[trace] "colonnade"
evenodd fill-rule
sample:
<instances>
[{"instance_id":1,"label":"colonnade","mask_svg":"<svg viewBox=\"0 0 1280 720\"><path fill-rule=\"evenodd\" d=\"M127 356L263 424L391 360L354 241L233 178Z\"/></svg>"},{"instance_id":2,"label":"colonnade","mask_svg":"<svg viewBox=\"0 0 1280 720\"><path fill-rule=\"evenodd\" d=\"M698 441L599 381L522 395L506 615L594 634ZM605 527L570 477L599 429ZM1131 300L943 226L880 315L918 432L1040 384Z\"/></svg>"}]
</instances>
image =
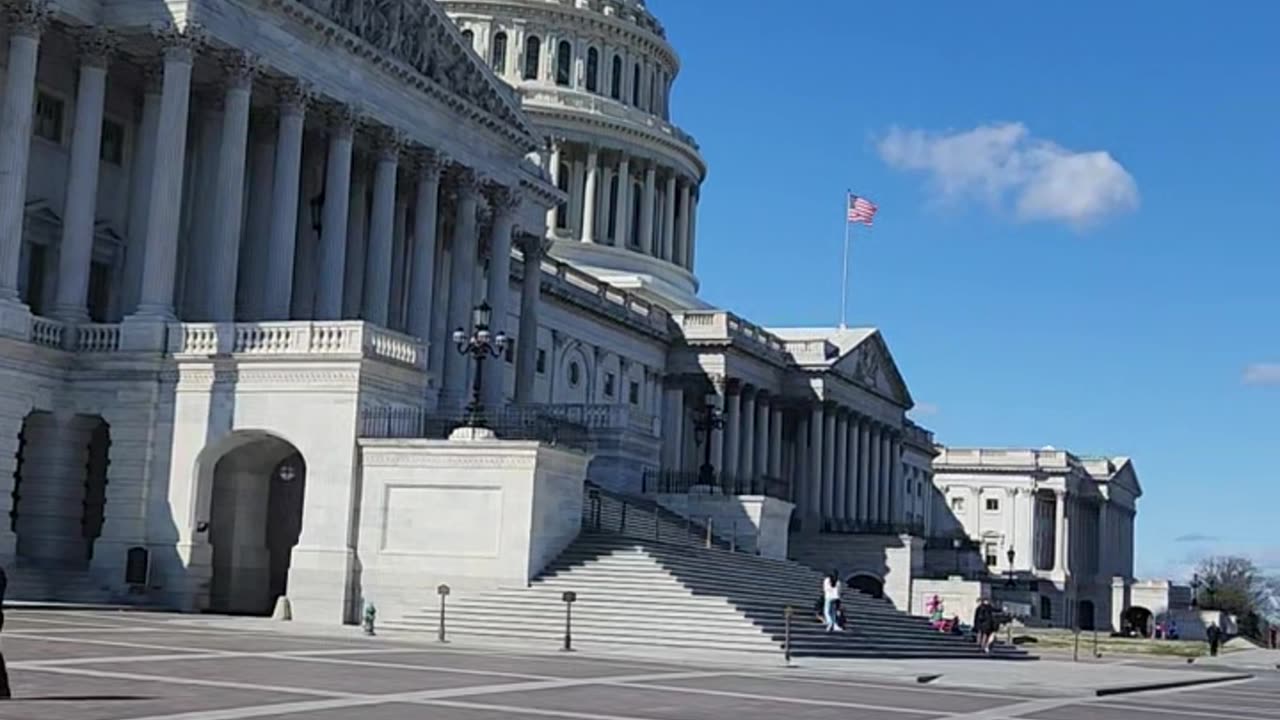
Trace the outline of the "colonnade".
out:
<instances>
[{"instance_id":1,"label":"colonnade","mask_svg":"<svg viewBox=\"0 0 1280 720\"><path fill-rule=\"evenodd\" d=\"M570 195L567 203L548 212L547 225L553 232L586 242L625 247L688 269L693 267L698 196L697 181L653 160L621 151L557 140L553 142L548 159L548 170L554 183Z\"/></svg>"},{"instance_id":2,"label":"colonnade","mask_svg":"<svg viewBox=\"0 0 1280 720\"><path fill-rule=\"evenodd\" d=\"M470 310L484 296L502 319L510 305L510 252L521 195L514 190L484 179L476 169L452 163L441 149L411 144L397 128L381 125L356 108L316 95L303 80L265 77L249 53L209 51L196 30L156 30L161 52L159 64L147 69L132 163L129 239L121 289L126 322L183 320L213 322L360 319L442 344L453 327L470 327ZM53 314L66 322L88 321L88 292L108 71L120 38L98 28L77 32L79 69ZM0 111L0 302L19 303L19 270L40 40L50 21L46 4L21 0L8 7L10 38ZM443 390L465 394L468 361L453 353L435 352L433 370L444 378ZM192 88L192 67L200 54L217 64L220 76L214 88ZM487 279L478 271L482 204L488 208L487 243L492 259ZM532 392L533 360L522 355L520 387ZM535 291L526 294L526 314L536 322L539 283L530 283ZM253 106L255 89L270 97L269 109ZM188 123L194 124L195 147L188 149ZM489 386L499 402L503 386L495 380Z\"/></svg>"},{"instance_id":3,"label":"colonnade","mask_svg":"<svg viewBox=\"0 0 1280 720\"><path fill-rule=\"evenodd\" d=\"M833 529L869 529L900 525L904 522L906 502L902 460L902 435L899 429L849 408L832 403L815 403L797 415L797 463L803 470L801 475L810 481L807 487L797 495L797 514Z\"/></svg>"}]
</instances>

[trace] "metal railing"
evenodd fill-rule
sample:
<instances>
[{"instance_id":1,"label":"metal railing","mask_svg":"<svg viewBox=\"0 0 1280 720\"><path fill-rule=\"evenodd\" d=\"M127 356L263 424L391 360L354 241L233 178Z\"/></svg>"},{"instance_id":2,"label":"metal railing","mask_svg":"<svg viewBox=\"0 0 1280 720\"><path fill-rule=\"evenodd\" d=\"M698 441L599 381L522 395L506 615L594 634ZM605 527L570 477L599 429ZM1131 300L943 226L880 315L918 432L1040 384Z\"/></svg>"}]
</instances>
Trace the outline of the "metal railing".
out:
<instances>
[{"instance_id":1,"label":"metal railing","mask_svg":"<svg viewBox=\"0 0 1280 720\"><path fill-rule=\"evenodd\" d=\"M590 449L589 429L584 425L549 415L533 407L509 406L504 408L484 410L478 418L479 424L494 431L500 440L529 440L579 449ZM406 438L445 439L455 429L469 424L474 418L464 410L448 411L429 411L413 407L369 407L361 411L361 437L384 439Z\"/></svg>"},{"instance_id":2,"label":"metal railing","mask_svg":"<svg viewBox=\"0 0 1280 720\"><path fill-rule=\"evenodd\" d=\"M708 515L685 516L666 509L652 500L615 493L588 482L586 486L583 508L583 529L595 532L670 544L679 544L708 548L717 548L733 552L758 553L755 528L750 522L718 521Z\"/></svg>"},{"instance_id":3,"label":"metal railing","mask_svg":"<svg viewBox=\"0 0 1280 720\"><path fill-rule=\"evenodd\" d=\"M704 483L701 474L696 472L661 470L647 470L642 477L642 491L646 494L691 494L711 492L728 495L761 495L790 502L792 488L787 480L764 475L750 476L735 476L719 473L715 475L712 484Z\"/></svg>"},{"instance_id":4,"label":"metal railing","mask_svg":"<svg viewBox=\"0 0 1280 720\"><path fill-rule=\"evenodd\" d=\"M923 523L911 522L886 523L882 522L859 522L855 521L827 519L823 524L823 532L834 534L904 535L922 536L925 530Z\"/></svg>"}]
</instances>

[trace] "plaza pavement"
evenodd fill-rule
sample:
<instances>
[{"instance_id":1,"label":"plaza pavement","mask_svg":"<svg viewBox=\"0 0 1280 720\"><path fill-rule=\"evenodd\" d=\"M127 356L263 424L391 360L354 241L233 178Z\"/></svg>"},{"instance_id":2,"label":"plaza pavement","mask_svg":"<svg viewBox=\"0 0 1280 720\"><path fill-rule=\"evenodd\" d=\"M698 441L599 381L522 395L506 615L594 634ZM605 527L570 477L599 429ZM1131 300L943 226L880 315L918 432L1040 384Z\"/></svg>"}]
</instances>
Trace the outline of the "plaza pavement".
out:
<instances>
[{"instance_id":1,"label":"plaza pavement","mask_svg":"<svg viewBox=\"0 0 1280 720\"><path fill-rule=\"evenodd\" d=\"M1224 662L1209 670L1120 662L1075 664L1056 661L807 662L788 669L772 658L734 663L723 657L617 655L593 650L571 654L525 647L440 645L420 636L364 637L351 628L322 628L249 620L133 613L10 611L1 640L16 698L0 703L0 720L346 720L495 720L569 719L582 720L826 719L953 720L1280 720L1280 672L1266 668L1273 655L1256 655L1248 679ZM1213 680L1214 685L1098 697L1097 688L1167 680ZM925 685L915 682L923 670L941 676Z\"/></svg>"}]
</instances>

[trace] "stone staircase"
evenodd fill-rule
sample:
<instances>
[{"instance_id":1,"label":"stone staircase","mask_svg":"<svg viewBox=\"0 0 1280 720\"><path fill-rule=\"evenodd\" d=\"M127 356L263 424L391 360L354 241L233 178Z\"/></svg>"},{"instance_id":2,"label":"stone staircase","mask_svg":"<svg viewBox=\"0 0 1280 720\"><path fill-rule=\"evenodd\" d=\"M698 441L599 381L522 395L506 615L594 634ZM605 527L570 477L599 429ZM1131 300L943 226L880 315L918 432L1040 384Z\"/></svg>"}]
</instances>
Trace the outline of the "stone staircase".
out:
<instances>
[{"instance_id":1,"label":"stone staircase","mask_svg":"<svg viewBox=\"0 0 1280 720\"><path fill-rule=\"evenodd\" d=\"M120 598L108 587L98 581L88 570L81 569L29 566L20 564L15 567L6 568L8 583L5 597L6 603L18 603L86 605L134 604L126 598Z\"/></svg>"},{"instance_id":2,"label":"stone staircase","mask_svg":"<svg viewBox=\"0 0 1280 720\"><path fill-rule=\"evenodd\" d=\"M814 617L813 606L822 583L819 572L791 561L776 560L730 551L732 542L708 532L706 528L642 500L615 495L593 488L588 491L582 535L528 587L481 592L456 592L448 598L446 627L449 634L496 639L521 638L556 647L563 639L565 610L561 595L568 590L577 593L573 611L573 642L586 645L658 647L782 654L786 635L784 607L793 607L790 642L793 656L904 658L965 658L979 655L971 640L937 633L924 618L904 614L885 601L847 590L843 598L849 625L843 633L827 634ZM439 605L431 605L384 625L391 628L436 633L439 621ZM999 645L994 654L1004 658L1027 658L1023 650Z\"/></svg>"}]
</instances>

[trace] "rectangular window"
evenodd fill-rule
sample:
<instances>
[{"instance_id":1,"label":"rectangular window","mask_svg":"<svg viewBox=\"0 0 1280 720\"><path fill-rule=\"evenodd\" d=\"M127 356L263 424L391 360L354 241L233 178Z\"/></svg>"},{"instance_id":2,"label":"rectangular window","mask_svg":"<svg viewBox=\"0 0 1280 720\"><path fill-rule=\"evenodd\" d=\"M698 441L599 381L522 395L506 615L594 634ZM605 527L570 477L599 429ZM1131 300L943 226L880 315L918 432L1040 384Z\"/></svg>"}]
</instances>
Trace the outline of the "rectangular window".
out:
<instances>
[{"instance_id":1,"label":"rectangular window","mask_svg":"<svg viewBox=\"0 0 1280 720\"><path fill-rule=\"evenodd\" d=\"M100 159L104 162L120 166L123 162L124 140L124 126L109 119L104 119L102 129L100 152Z\"/></svg>"},{"instance_id":2,"label":"rectangular window","mask_svg":"<svg viewBox=\"0 0 1280 720\"><path fill-rule=\"evenodd\" d=\"M63 124L64 102L60 99L44 92L38 92L37 96L33 121L35 135L51 142L61 144L63 133Z\"/></svg>"},{"instance_id":3,"label":"rectangular window","mask_svg":"<svg viewBox=\"0 0 1280 720\"><path fill-rule=\"evenodd\" d=\"M640 399L640 386L638 382L632 381L629 387L629 402L633 405L639 405Z\"/></svg>"},{"instance_id":4,"label":"rectangular window","mask_svg":"<svg viewBox=\"0 0 1280 720\"><path fill-rule=\"evenodd\" d=\"M985 501L985 508L987 512L998 512L1000 509L1000 503L998 498L987 498Z\"/></svg>"},{"instance_id":5,"label":"rectangular window","mask_svg":"<svg viewBox=\"0 0 1280 720\"><path fill-rule=\"evenodd\" d=\"M505 362L509 364L513 363L514 359L514 343L508 342L505 347L504 354L504 358Z\"/></svg>"},{"instance_id":6,"label":"rectangular window","mask_svg":"<svg viewBox=\"0 0 1280 720\"><path fill-rule=\"evenodd\" d=\"M616 378L612 372L606 373L604 385L604 395L610 398L614 397Z\"/></svg>"},{"instance_id":7,"label":"rectangular window","mask_svg":"<svg viewBox=\"0 0 1280 720\"><path fill-rule=\"evenodd\" d=\"M546 374L547 355L544 349L539 348L537 352L535 369L537 374Z\"/></svg>"},{"instance_id":8,"label":"rectangular window","mask_svg":"<svg viewBox=\"0 0 1280 720\"><path fill-rule=\"evenodd\" d=\"M998 555L995 545L989 544L984 547L984 557L986 566L990 568L994 568L998 566Z\"/></svg>"},{"instance_id":9,"label":"rectangular window","mask_svg":"<svg viewBox=\"0 0 1280 720\"><path fill-rule=\"evenodd\" d=\"M950 502L951 510L958 513L964 511L964 498L960 497L953 497Z\"/></svg>"}]
</instances>

